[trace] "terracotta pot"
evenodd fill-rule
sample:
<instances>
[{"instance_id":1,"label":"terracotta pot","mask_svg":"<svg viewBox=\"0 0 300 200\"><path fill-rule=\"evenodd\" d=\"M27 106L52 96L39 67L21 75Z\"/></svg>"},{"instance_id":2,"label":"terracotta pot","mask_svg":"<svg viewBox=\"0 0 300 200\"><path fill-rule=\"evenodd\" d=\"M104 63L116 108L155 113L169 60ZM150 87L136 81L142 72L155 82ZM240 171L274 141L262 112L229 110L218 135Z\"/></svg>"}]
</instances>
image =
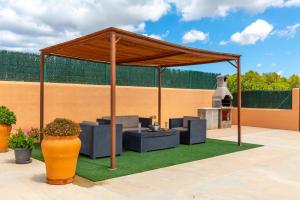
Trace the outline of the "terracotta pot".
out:
<instances>
[{"instance_id":1,"label":"terracotta pot","mask_svg":"<svg viewBox=\"0 0 300 200\"><path fill-rule=\"evenodd\" d=\"M81 142L78 136L45 136L43 140L41 145L44 158L46 166L47 178L47 183L52 184L58 185L67 184L73 182L75 174L78 157L79 152L81 144Z\"/></svg>"},{"instance_id":2,"label":"terracotta pot","mask_svg":"<svg viewBox=\"0 0 300 200\"><path fill-rule=\"evenodd\" d=\"M11 130L11 126L9 125L4 124L0 124L0 152L7 152L8 150L8 140Z\"/></svg>"}]
</instances>

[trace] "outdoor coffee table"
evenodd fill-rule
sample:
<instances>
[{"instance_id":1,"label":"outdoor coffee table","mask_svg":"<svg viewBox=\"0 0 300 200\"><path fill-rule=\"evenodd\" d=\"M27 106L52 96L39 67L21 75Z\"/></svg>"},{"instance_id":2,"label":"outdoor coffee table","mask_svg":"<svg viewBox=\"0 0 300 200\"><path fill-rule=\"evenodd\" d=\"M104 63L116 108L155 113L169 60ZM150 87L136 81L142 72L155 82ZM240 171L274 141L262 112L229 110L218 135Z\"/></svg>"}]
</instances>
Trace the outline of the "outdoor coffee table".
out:
<instances>
[{"instance_id":1,"label":"outdoor coffee table","mask_svg":"<svg viewBox=\"0 0 300 200\"><path fill-rule=\"evenodd\" d=\"M144 152L163 149L172 148L177 147L180 143L180 135L179 131L170 129L171 130L151 131L137 131L139 130L131 131L125 131L123 134L123 147L126 149L139 152Z\"/></svg>"}]
</instances>

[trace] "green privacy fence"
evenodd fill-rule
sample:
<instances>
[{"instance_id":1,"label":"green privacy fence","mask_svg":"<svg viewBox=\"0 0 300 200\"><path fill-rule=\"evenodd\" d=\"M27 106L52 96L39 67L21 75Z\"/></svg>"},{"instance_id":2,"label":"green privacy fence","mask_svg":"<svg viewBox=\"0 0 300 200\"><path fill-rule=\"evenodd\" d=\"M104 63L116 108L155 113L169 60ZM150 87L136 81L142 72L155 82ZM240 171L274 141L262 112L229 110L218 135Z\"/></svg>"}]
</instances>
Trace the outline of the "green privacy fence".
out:
<instances>
[{"instance_id":1,"label":"green privacy fence","mask_svg":"<svg viewBox=\"0 0 300 200\"><path fill-rule=\"evenodd\" d=\"M242 92L242 107L251 108L264 108L283 109L291 109L292 107L292 91L244 91L246 92ZM234 96L233 105L235 106L237 105L236 100L237 95L236 93L232 95Z\"/></svg>"},{"instance_id":2,"label":"green privacy fence","mask_svg":"<svg viewBox=\"0 0 300 200\"><path fill-rule=\"evenodd\" d=\"M47 82L68 83L95 84L99 84L104 85L109 84L109 65L84 61L75 60L55 57L50 57L45 60L45 79ZM39 81L39 68L40 60L39 55L35 54L14 52L4 51L0 51L0 80L25 81L31 81L35 82ZM212 73L207 73L195 71L187 71L168 69L164 71L162 78L162 83L163 87L182 88L209 89L214 89L216 86L216 76L220 74ZM119 66L117 69L117 84L120 85L153 87L157 85L157 72L155 68L141 68L126 66Z\"/></svg>"},{"instance_id":3,"label":"green privacy fence","mask_svg":"<svg viewBox=\"0 0 300 200\"><path fill-rule=\"evenodd\" d=\"M47 82L68 83L93 84L99 84L104 85L109 84L109 65L90 62L67 59L55 57L46 58L46 67L45 79ZM4 51L0 51L0 80L22 81L35 82L39 82L39 68L40 60L39 55L35 54L14 52ZM220 74L192 71L187 71L168 69L162 73L162 87L179 88L210 89L214 89L216 86L216 76ZM292 91L246 91L242 93L242 106L252 108L267 108L292 109ZM140 86L153 87L157 85L157 70L154 68L142 68L123 66L119 66L117 69L117 85ZM234 99L233 105L236 105L236 94L233 94L235 98Z\"/></svg>"}]
</instances>

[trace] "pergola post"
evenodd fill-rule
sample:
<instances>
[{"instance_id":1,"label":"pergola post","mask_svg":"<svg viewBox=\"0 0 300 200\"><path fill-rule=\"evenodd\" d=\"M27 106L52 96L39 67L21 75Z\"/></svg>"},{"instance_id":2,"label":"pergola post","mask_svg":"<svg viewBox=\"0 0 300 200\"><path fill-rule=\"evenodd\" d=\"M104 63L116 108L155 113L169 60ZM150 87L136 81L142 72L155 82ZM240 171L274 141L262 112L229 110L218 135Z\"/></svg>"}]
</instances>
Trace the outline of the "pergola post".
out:
<instances>
[{"instance_id":1,"label":"pergola post","mask_svg":"<svg viewBox=\"0 0 300 200\"><path fill-rule=\"evenodd\" d=\"M115 170L116 166L116 140L116 37L115 32L111 32L110 43L110 54L111 58L110 67L110 97L111 125L111 164L110 168Z\"/></svg>"},{"instance_id":2,"label":"pergola post","mask_svg":"<svg viewBox=\"0 0 300 200\"><path fill-rule=\"evenodd\" d=\"M238 145L240 146L242 145L241 136L241 100L242 102L241 93L241 73L240 60L240 56L237 60L237 116L238 132Z\"/></svg>"},{"instance_id":3,"label":"pergola post","mask_svg":"<svg viewBox=\"0 0 300 200\"><path fill-rule=\"evenodd\" d=\"M41 51L40 56L40 130L42 130L44 126L44 53L45 52ZM43 135L41 133L41 140L43 139Z\"/></svg>"},{"instance_id":4,"label":"pergola post","mask_svg":"<svg viewBox=\"0 0 300 200\"><path fill-rule=\"evenodd\" d=\"M158 92L158 123L161 127L161 72L162 74L161 68L159 65L157 68L157 76Z\"/></svg>"}]
</instances>

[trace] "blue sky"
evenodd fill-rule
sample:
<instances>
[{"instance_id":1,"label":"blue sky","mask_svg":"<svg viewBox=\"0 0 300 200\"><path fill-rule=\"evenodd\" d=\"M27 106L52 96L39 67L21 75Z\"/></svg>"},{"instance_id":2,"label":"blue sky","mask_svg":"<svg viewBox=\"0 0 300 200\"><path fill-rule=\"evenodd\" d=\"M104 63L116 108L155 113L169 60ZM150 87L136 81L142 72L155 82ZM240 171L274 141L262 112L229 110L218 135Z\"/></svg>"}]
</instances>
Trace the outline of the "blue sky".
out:
<instances>
[{"instance_id":1,"label":"blue sky","mask_svg":"<svg viewBox=\"0 0 300 200\"><path fill-rule=\"evenodd\" d=\"M193 43L183 44L193 47L210 50L231 53L242 54L242 72L244 73L250 70L254 70L262 73L267 72L275 72L280 73L284 76L289 76L292 74L300 74L300 33L296 33L294 37L284 36L270 35L263 41L259 41L252 45L243 45L235 43L229 43L226 45L220 45L219 42L223 40L228 40L233 33L242 31L246 27L258 19L265 20L274 26L273 30L283 30L288 26L300 23L300 8L270 8L263 13L257 14L250 14L243 11L239 11L231 14L226 17L206 18L199 20L187 22L181 20L180 16L175 12L169 14L163 17L160 21L152 23L147 23L147 34L158 34L169 33L167 37L162 38L167 41L182 44L182 37L187 30L194 29L209 33L209 40L203 42L199 41ZM235 69L226 63L214 64L188 67L188 69L212 72L229 73L235 73Z\"/></svg>"},{"instance_id":2,"label":"blue sky","mask_svg":"<svg viewBox=\"0 0 300 200\"><path fill-rule=\"evenodd\" d=\"M113 26L178 44L209 50L240 54L242 55L242 73L253 70L263 73L268 72L276 72L284 76L289 76L293 74L300 74L299 54L300 50L300 0L187 0L115 0L105 1L83 0L68 0L64 1L48 0L33 0L29 1L23 0L16 1L12 0L0 0L0 49L31 52L37 52L42 48L78 37L109 27ZM188 69L227 74L235 73L234 68L225 63L188 67L183 68Z\"/></svg>"}]
</instances>

